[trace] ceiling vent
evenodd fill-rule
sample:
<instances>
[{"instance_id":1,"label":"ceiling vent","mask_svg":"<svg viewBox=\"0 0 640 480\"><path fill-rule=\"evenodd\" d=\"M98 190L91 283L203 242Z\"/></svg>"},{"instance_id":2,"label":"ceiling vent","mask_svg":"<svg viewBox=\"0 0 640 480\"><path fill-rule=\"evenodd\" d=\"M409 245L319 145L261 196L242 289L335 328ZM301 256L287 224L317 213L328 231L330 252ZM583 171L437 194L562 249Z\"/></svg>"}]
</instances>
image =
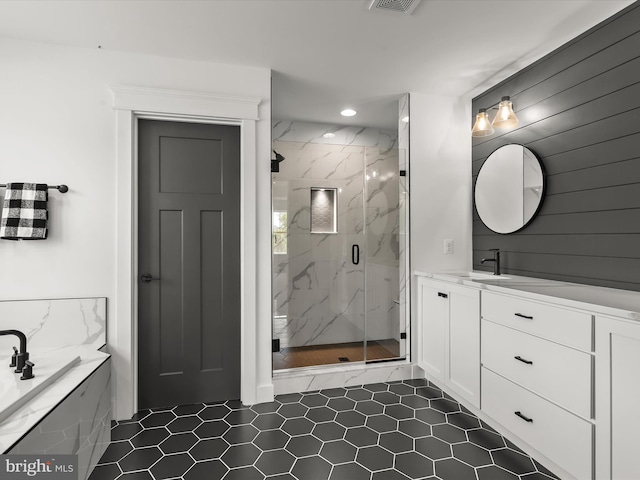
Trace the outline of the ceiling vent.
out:
<instances>
[{"instance_id":1,"label":"ceiling vent","mask_svg":"<svg viewBox=\"0 0 640 480\"><path fill-rule=\"evenodd\" d=\"M409 14L413 12L421 0L372 0L369 6L369 10L377 12L383 12Z\"/></svg>"}]
</instances>

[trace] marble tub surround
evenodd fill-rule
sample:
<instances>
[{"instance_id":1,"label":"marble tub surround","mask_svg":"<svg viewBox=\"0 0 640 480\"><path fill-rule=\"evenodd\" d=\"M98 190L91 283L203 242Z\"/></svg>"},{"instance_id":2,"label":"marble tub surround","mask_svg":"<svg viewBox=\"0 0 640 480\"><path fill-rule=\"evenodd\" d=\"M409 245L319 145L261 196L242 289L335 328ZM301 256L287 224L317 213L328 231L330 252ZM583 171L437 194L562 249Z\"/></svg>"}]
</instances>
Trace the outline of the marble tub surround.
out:
<instances>
[{"instance_id":1,"label":"marble tub surround","mask_svg":"<svg viewBox=\"0 0 640 480\"><path fill-rule=\"evenodd\" d=\"M86 480L110 443L111 405L111 391L110 384L111 367L109 357L99 352L94 359L88 351L83 362L69 371L57 382L36 399L44 415L28 432L17 439L7 453L16 455L25 454L35 454L48 455L65 454L76 455L78 459L78 480ZM22 416L23 422L31 422L36 414ZM12 432L2 435L2 442L11 436Z\"/></svg>"},{"instance_id":2,"label":"marble tub surround","mask_svg":"<svg viewBox=\"0 0 640 480\"><path fill-rule=\"evenodd\" d=\"M273 211L287 214L287 252L273 255L274 314L277 320L276 333L283 347L290 347L381 339L398 338L400 329L398 320L399 274L400 199L399 192L398 152L396 148L310 143L276 140L272 148L286 158L280 165L280 172L273 174ZM337 233L319 234L310 232L310 192L312 187L337 189ZM351 257L353 244L360 245L360 264L354 265Z\"/></svg>"},{"instance_id":3,"label":"marble tub surround","mask_svg":"<svg viewBox=\"0 0 640 480\"><path fill-rule=\"evenodd\" d=\"M509 294L517 291L518 296L535 300L544 296L545 301L572 308L587 309L595 314L611 315L632 320L640 321L640 292L551 280L507 274L505 279L479 278L473 278L466 276L466 272L449 272L431 273L415 271L415 275L428 277L444 281L452 282L487 290Z\"/></svg>"},{"instance_id":4,"label":"marble tub surround","mask_svg":"<svg viewBox=\"0 0 640 480\"><path fill-rule=\"evenodd\" d=\"M42 421L50 412L97 368L111 357L107 354L97 351L91 347L85 346L81 347L66 347L54 352L61 358L77 357L81 359L50 385L45 388L29 401L18 407L10 416L0 423L0 453L10 453L20 439ZM110 413L108 418L95 419L86 421L95 421L97 425L105 421L107 429L110 422ZM25 451L21 453L30 453Z\"/></svg>"},{"instance_id":5,"label":"marble tub surround","mask_svg":"<svg viewBox=\"0 0 640 480\"><path fill-rule=\"evenodd\" d=\"M22 406L44 390L80 361L80 357L74 352L67 352L56 351L46 354L39 354L30 360L37 366L37 371L32 379L21 380L21 373L15 373L13 368L0 368L0 424ZM8 365L11 357L0 357L0 365Z\"/></svg>"},{"instance_id":6,"label":"marble tub surround","mask_svg":"<svg viewBox=\"0 0 640 480\"><path fill-rule=\"evenodd\" d=\"M10 300L0 301L0 329L17 329L23 332L27 337L27 349L32 355L39 351L63 347L84 345L91 346L95 349L102 347L106 342L106 298L81 298L77 299ZM0 356L11 351L16 339L12 337L0 337Z\"/></svg>"},{"instance_id":7,"label":"marble tub surround","mask_svg":"<svg viewBox=\"0 0 640 480\"><path fill-rule=\"evenodd\" d=\"M17 329L25 333L30 360L34 363L34 379L21 381L18 374L8 367L15 338L0 337L0 365L6 364L6 371L0 372L2 399L0 403L0 453L77 454L79 458L79 479L85 479L108 445L111 416L110 355L98 350L106 344L106 298L0 301L0 329Z\"/></svg>"}]
</instances>

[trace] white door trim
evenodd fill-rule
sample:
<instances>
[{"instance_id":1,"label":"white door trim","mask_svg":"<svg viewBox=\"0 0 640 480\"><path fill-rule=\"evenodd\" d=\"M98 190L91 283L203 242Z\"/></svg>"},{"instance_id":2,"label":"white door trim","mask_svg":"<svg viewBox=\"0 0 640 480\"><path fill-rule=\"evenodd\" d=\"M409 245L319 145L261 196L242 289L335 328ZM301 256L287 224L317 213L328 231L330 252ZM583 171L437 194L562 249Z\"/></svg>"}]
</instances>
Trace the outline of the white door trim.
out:
<instances>
[{"instance_id":1,"label":"white door trim","mask_svg":"<svg viewBox=\"0 0 640 480\"><path fill-rule=\"evenodd\" d=\"M131 86L112 86L113 107L116 112L117 157L116 188L116 302L115 311L110 312L107 339L113 361L114 375L112 403L116 420L130 418L137 409L137 322L138 230L137 211L138 207L137 186L138 165L137 150L137 119L144 118L239 125L241 129L241 358L241 401L247 404L256 403L257 397L264 398L264 394L258 394L256 350L257 260L256 191L257 153L256 125L261 98L223 96L204 92L190 92Z\"/></svg>"}]
</instances>

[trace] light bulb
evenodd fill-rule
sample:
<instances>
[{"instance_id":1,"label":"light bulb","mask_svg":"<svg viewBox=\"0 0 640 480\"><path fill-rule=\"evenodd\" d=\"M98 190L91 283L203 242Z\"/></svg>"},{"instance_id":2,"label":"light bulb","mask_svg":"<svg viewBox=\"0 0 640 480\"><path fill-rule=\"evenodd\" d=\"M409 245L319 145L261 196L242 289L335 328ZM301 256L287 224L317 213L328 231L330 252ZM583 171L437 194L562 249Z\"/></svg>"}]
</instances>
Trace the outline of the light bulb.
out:
<instances>
[{"instance_id":1,"label":"light bulb","mask_svg":"<svg viewBox=\"0 0 640 480\"><path fill-rule=\"evenodd\" d=\"M503 128L515 128L518 124L518 120L513 109L512 103L509 96L503 96L498 107L498 111L492 123L492 127Z\"/></svg>"},{"instance_id":2,"label":"light bulb","mask_svg":"<svg viewBox=\"0 0 640 480\"><path fill-rule=\"evenodd\" d=\"M472 130L472 137L481 137L488 136L494 133L494 129L489 121L489 119L485 109L481 108L476 116L476 120Z\"/></svg>"}]
</instances>

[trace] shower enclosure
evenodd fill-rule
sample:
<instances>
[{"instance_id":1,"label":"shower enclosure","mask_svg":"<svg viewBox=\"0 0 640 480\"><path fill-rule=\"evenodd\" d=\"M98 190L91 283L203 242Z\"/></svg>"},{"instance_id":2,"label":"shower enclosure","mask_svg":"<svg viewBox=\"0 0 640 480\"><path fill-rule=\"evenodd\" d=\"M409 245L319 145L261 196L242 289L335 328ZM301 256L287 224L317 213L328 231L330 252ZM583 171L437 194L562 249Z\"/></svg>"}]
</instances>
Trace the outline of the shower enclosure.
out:
<instances>
[{"instance_id":1,"label":"shower enclosure","mask_svg":"<svg viewBox=\"0 0 640 480\"><path fill-rule=\"evenodd\" d=\"M375 362L403 358L407 353L407 334L405 274L406 270L406 170L404 149L398 149L397 136L388 135L383 146L356 145L354 140L348 144L291 141L276 139L272 149L284 158L277 172L272 173L273 257L273 370L355 362Z\"/></svg>"}]
</instances>

